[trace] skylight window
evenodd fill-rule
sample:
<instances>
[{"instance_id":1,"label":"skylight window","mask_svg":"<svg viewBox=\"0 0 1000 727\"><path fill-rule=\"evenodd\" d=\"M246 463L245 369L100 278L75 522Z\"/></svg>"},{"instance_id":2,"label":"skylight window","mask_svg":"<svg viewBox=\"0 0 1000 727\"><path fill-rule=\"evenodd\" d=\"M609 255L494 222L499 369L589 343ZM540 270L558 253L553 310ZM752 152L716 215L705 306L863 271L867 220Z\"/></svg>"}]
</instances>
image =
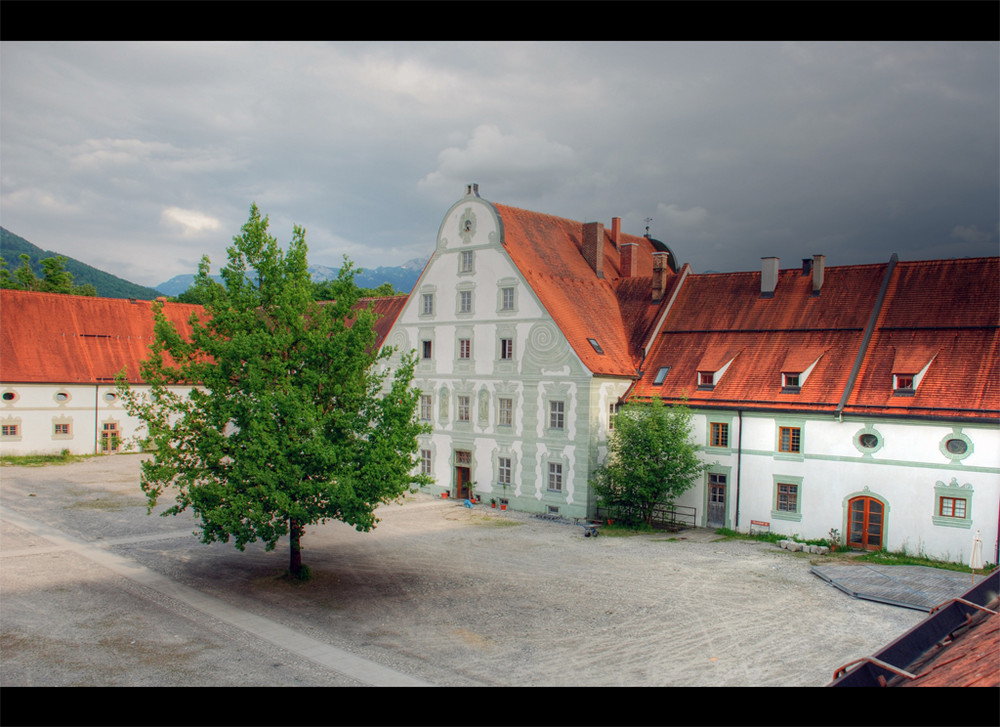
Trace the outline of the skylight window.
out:
<instances>
[{"instance_id":1,"label":"skylight window","mask_svg":"<svg viewBox=\"0 0 1000 727\"><path fill-rule=\"evenodd\" d=\"M653 384L658 386L663 384L665 377L670 370L670 366L664 366L659 368L653 380Z\"/></svg>"},{"instance_id":2,"label":"skylight window","mask_svg":"<svg viewBox=\"0 0 1000 727\"><path fill-rule=\"evenodd\" d=\"M592 338L588 338L588 341L597 353L604 356L604 352L599 344L596 339Z\"/></svg>"}]
</instances>

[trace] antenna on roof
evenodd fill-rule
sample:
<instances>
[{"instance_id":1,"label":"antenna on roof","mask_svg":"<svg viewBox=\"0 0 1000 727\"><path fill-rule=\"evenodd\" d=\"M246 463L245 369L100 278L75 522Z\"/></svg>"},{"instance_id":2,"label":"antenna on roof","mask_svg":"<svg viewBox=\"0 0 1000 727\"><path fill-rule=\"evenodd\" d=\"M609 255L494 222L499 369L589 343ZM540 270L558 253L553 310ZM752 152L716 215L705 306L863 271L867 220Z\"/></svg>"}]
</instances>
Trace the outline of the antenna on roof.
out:
<instances>
[{"instance_id":1,"label":"antenna on roof","mask_svg":"<svg viewBox=\"0 0 1000 727\"><path fill-rule=\"evenodd\" d=\"M652 222L652 218L645 218L644 222L646 223L645 232L645 237L649 238L650 236L650 223Z\"/></svg>"}]
</instances>

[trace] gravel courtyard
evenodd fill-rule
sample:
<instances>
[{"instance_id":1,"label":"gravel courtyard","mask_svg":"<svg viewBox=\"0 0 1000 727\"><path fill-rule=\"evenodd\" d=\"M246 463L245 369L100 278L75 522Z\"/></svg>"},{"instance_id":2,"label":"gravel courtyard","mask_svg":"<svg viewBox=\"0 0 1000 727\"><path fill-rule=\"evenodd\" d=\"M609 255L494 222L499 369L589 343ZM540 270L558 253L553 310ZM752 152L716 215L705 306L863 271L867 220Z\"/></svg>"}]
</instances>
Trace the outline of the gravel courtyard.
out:
<instances>
[{"instance_id":1,"label":"gravel courtyard","mask_svg":"<svg viewBox=\"0 0 1000 727\"><path fill-rule=\"evenodd\" d=\"M425 684L449 686L823 686L838 666L876 651L926 616L921 612L850 598L810 573L811 561L825 558L784 551L767 544L720 540L707 530L692 530L673 535L585 538L582 528L416 494L380 510L381 522L372 533L360 533L339 522L307 528L303 556L315 579L296 586L278 578L287 565L287 543L269 553L256 543L242 553L229 544L202 545L192 534L192 518L147 516L137 477L141 455L121 455L46 467L4 467L0 472L1 686L355 686L374 683L363 664ZM326 645L344 658L315 659L302 643Z\"/></svg>"}]
</instances>

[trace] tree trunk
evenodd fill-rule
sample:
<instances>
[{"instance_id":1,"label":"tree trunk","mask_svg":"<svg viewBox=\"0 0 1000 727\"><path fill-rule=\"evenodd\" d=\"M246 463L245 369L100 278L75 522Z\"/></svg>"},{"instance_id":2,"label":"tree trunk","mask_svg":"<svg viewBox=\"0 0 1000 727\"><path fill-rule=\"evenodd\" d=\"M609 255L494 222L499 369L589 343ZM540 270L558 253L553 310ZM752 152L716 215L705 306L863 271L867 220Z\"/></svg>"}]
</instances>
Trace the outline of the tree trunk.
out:
<instances>
[{"instance_id":1,"label":"tree trunk","mask_svg":"<svg viewBox=\"0 0 1000 727\"><path fill-rule=\"evenodd\" d=\"M294 577L300 577L302 568L300 538L304 531L300 523L294 520L290 520L289 524L290 528L290 563L289 568L290 574Z\"/></svg>"}]
</instances>

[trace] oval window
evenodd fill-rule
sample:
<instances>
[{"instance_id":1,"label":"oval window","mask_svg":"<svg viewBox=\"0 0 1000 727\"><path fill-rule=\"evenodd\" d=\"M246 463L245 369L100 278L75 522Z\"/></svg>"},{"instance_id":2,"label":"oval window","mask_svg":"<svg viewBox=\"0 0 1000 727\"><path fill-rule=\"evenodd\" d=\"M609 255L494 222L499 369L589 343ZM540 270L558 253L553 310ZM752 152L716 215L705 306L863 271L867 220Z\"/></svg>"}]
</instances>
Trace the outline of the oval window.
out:
<instances>
[{"instance_id":1,"label":"oval window","mask_svg":"<svg viewBox=\"0 0 1000 727\"><path fill-rule=\"evenodd\" d=\"M111 402L115 401L117 397L115 393L111 392L107 392L104 396L104 399L109 402Z\"/></svg>"},{"instance_id":2,"label":"oval window","mask_svg":"<svg viewBox=\"0 0 1000 727\"><path fill-rule=\"evenodd\" d=\"M5 401L13 401L15 398L15 394L12 392L4 392L2 395L2 399Z\"/></svg>"},{"instance_id":3,"label":"oval window","mask_svg":"<svg viewBox=\"0 0 1000 727\"><path fill-rule=\"evenodd\" d=\"M968 449L968 444L962 439L953 438L946 441L946 448L950 453L958 455L965 454Z\"/></svg>"},{"instance_id":4,"label":"oval window","mask_svg":"<svg viewBox=\"0 0 1000 727\"><path fill-rule=\"evenodd\" d=\"M866 449L872 449L878 446L878 438L875 434L865 433L860 436L858 441L861 446Z\"/></svg>"},{"instance_id":5,"label":"oval window","mask_svg":"<svg viewBox=\"0 0 1000 727\"><path fill-rule=\"evenodd\" d=\"M69 395L65 392L59 392L55 395L55 399L58 401L66 401L69 399Z\"/></svg>"}]
</instances>

